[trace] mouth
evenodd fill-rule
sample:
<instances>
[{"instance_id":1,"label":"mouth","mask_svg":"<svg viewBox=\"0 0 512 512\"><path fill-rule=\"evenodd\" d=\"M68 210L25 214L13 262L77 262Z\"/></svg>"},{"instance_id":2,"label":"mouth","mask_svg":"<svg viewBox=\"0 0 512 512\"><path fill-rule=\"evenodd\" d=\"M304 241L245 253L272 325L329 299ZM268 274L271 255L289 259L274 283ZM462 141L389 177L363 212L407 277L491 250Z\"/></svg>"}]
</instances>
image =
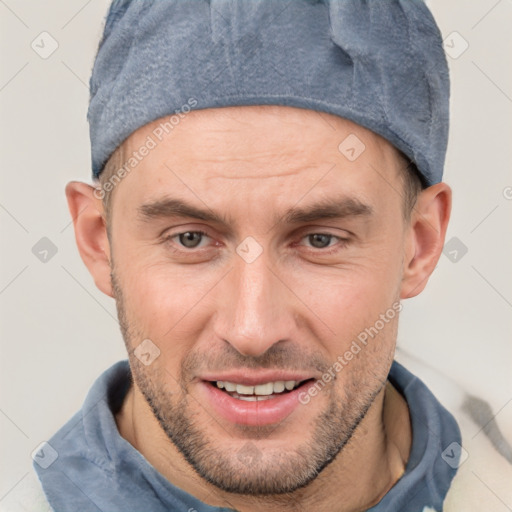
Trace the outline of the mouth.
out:
<instances>
[{"instance_id":1,"label":"mouth","mask_svg":"<svg viewBox=\"0 0 512 512\"><path fill-rule=\"evenodd\" d=\"M218 380L219 381L206 381L212 386L216 387L235 399L245 401L263 401L276 398L289 393L297 389L306 383L314 379L306 379L301 381L291 380L287 380L271 381L256 385L250 385Z\"/></svg>"},{"instance_id":2,"label":"mouth","mask_svg":"<svg viewBox=\"0 0 512 512\"><path fill-rule=\"evenodd\" d=\"M199 380L199 391L201 400L213 414L221 419L227 420L230 424L249 426L262 426L280 423L293 413L301 404L298 398L315 383L315 379L311 378L291 380L269 380L265 382L260 379L256 382L249 382L249 378L240 377L232 380Z\"/></svg>"}]
</instances>

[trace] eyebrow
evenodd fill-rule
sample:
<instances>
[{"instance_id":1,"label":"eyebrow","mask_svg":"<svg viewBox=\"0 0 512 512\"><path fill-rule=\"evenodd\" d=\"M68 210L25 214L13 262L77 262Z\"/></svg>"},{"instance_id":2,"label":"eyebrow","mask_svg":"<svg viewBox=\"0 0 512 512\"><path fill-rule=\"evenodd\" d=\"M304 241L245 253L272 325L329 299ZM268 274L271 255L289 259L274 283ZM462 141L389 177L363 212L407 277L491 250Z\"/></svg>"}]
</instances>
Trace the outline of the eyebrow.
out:
<instances>
[{"instance_id":1,"label":"eyebrow","mask_svg":"<svg viewBox=\"0 0 512 512\"><path fill-rule=\"evenodd\" d=\"M373 212L373 208L356 198L343 196L344 197L324 199L306 207L292 207L282 215L276 215L273 223L297 224L329 219L340 219L350 217L369 217ZM216 223L225 226L233 223L231 218L206 208L200 208L182 200L171 198L163 198L146 204L141 205L138 209L138 217L145 222L149 222L153 220L171 218L189 218Z\"/></svg>"}]
</instances>

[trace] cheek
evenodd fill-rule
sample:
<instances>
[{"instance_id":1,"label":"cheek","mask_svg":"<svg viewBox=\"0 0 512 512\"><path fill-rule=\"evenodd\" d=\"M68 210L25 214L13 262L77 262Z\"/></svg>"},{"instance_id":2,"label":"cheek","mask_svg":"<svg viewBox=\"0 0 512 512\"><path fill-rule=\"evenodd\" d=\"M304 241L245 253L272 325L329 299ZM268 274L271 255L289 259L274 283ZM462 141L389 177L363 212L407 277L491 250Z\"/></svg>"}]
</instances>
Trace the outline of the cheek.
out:
<instances>
[{"instance_id":1,"label":"cheek","mask_svg":"<svg viewBox=\"0 0 512 512\"><path fill-rule=\"evenodd\" d=\"M294 276L295 285L294 289L299 297L307 297L304 301L313 315L309 315L315 324L328 326L317 333L331 360L335 361L337 357L351 350L348 359L366 360L375 356L379 357L393 349L396 337L398 314L400 308L399 297L401 269L400 260L396 252L380 253L376 256L355 262L343 269L333 269L328 273L305 276L304 273ZM359 349L352 342L357 342Z\"/></svg>"},{"instance_id":2,"label":"cheek","mask_svg":"<svg viewBox=\"0 0 512 512\"><path fill-rule=\"evenodd\" d=\"M147 336L156 340L173 338L182 334L185 326L189 336L194 325L199 329L200 323L190 321L191 316L197 316L203 308L203 301L218 279L215 273L194 271L193 266L186 267L178 267L165 263L144 266L132 267L129 276L125 274L125 285L123 289L126 306L130 321L136 324L139 330Z\"/></svg>"},{"instance_id":3,"label":"cheek","mask_svg":"<svg viewBox=\"0 0 512 512\"><path fill-rule=\"evenodd\" d=\"M322 318L328 319L334 325L348 325L374 321L396 301L399 295L400 285L400 266L395 263L395 268L392 267L393 263L389 261L388 265L379 263L355 266L322 275L295 276L295 284L294 289L299 297L306 297L305 303Z\"/></svg>"}]
</instances>

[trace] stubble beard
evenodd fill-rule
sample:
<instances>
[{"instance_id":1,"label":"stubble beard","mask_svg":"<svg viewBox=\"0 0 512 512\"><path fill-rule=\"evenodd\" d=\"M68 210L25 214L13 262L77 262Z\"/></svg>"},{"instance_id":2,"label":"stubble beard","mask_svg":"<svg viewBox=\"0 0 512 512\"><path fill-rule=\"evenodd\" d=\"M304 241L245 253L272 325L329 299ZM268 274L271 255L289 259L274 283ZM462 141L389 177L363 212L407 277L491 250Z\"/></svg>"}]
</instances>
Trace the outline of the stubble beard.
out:
<instances>
[{"instance_id":1,"label":"stubble beard","mask_svg":"<svg viewBox=\"0 0 512 512\"><path fill-rule=\"evenodd\" d=\"M143 338L137 334L136 326L129 320L121 286L112 270L111 278L121 330L128 352L133 379L169 439L199 476L222 491L250 496L280 496L292 493L309 485L340 453L350 440L387 380L385 374L381 380L370 374L362 377L353 371L351 379L344 388L344 397L335 392L333 388L321 392L329 394L328 406L313 422L312 426L305 433L306 439L298 445L282 450L264 450L265 439L279 426L239 428L237 436L233 435L233 449L223 450L216 441L214 431L219 431L229 439L229 434L214 421L199 420L197 411L204 411L194 398L190 398L183 369L194 367L194 360L200 360L197 354L189 354L182 363L177 390L170 392L169 381L174 382L162 367L154 364L145 367L134 355L134 349ZM206 423L214 426L212 430L199 426ZM267 358L271 368L280 368L277 364L273 366ZM278 359L282 361L282 354Z\"/></svg>"}]
</instances>

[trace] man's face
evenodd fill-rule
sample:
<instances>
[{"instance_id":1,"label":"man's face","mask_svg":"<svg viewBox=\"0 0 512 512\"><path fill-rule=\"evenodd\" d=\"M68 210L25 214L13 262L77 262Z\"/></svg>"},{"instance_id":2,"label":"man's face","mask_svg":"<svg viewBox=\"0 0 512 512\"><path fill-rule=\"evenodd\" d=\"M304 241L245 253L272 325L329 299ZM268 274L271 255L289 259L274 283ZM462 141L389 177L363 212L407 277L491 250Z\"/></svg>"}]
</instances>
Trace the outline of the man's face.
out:
<instances>
[{"instance_id":1,"label":"man's face","mask_svg":"<svg viewBox=\"0 0 512 512\"><path fill-rule=\"evenodd\" d=\"M201 476L223 490L248 494L274 494L290 492L310 482L343 448L386 381L395 346L398 315L388 313L399 300L407 227L404 223L400 180L395 151L384 139L354 124L334 116L288 107L240 107L191 112L115 188L111 224L112 275L119 315L135 381L167 435ZM352 162L337 147L351 134L359 137L366 149ZM125 159L142 146L159 122L136 131L127 141ZM161 354L149 364L142 364L133 351L148 338ZM180 203L203 211L212 218L194 218ZM324 379L315 394L311 387L328 371L334 378Z\"/></svg>"}]
</instances>

